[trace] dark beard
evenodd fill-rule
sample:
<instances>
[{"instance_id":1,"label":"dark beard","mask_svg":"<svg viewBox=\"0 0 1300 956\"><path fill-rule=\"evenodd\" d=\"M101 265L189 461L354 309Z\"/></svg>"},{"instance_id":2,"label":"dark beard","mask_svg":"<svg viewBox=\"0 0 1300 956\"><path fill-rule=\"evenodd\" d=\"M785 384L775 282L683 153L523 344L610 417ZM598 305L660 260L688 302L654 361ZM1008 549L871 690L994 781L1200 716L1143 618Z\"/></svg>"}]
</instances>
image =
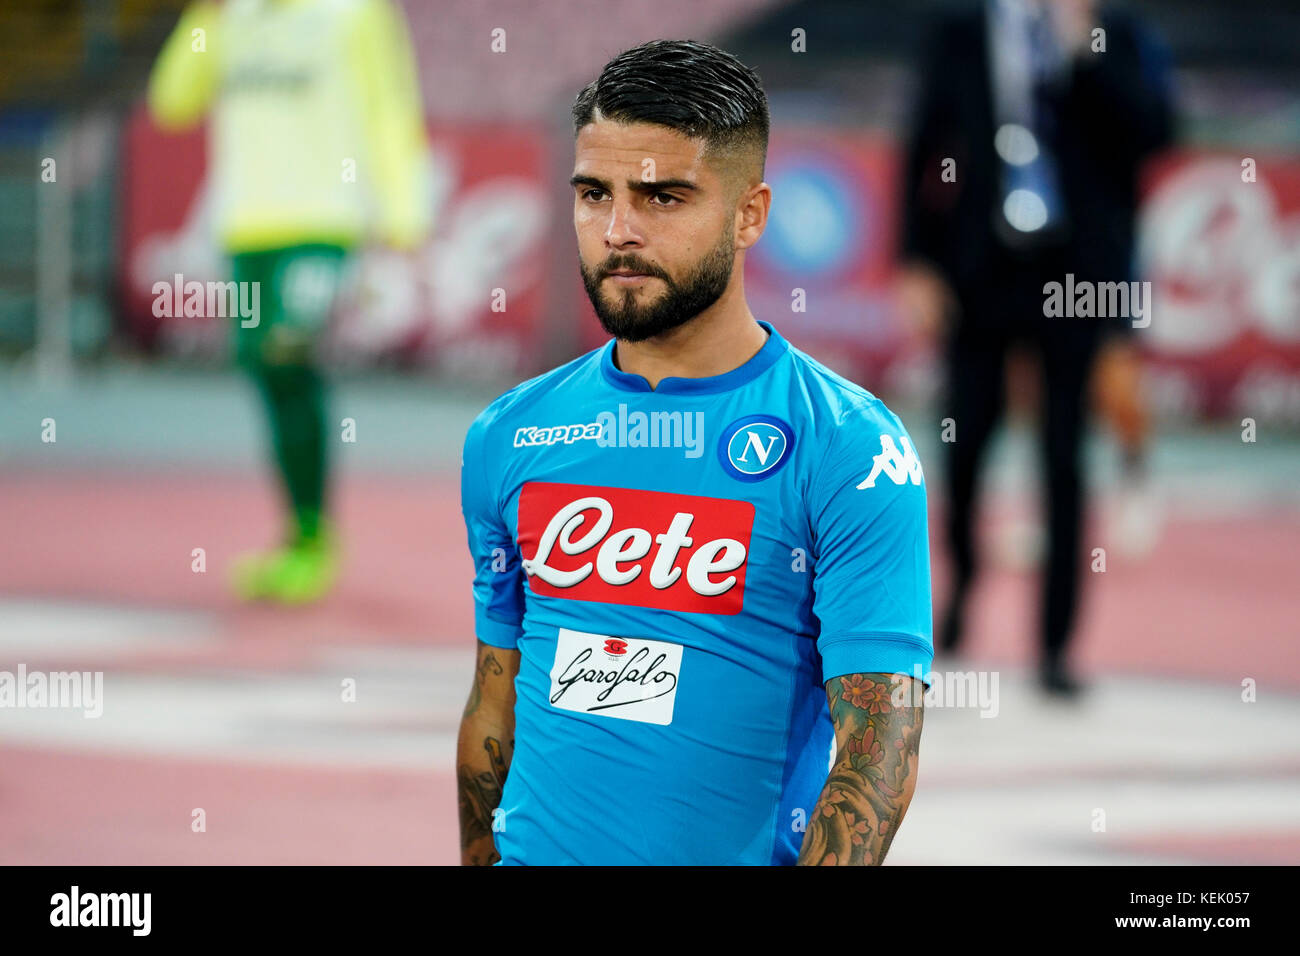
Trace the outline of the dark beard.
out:
<instances>
[{"instance_id":1,"label":"dark beard","mask_svg":"<svg viewBox=\"0 0 1300 956\"><path fill-rule=\"evenodd\" d=\"M583 282L594 309L605 331L616 338L630 342L639 342L659 336L688 322L715 303L727 288L734 263L734 248L730 233L725 233L719 242L679 284L661 269L646 262L634 253L611 256L591 273L580 261ZM636 270L658 278L668 287L657 299L644 306L636 304L637 289L624 289L616 304L611 305L600 294L600 284L611 271L618 269Z\"/></svg>"}]
</instances>

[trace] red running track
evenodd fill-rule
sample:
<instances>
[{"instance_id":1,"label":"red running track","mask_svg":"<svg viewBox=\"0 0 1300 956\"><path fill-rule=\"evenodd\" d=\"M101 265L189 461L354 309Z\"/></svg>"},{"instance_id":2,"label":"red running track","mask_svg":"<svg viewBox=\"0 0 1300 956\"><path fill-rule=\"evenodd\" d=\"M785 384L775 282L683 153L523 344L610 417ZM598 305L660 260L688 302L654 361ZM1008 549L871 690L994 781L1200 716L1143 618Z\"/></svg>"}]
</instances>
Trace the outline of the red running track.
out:
<instances>
[{"instance_id":1,"label":"red running track","mask_svg":"<svg viewBox=\"0 0 1300 956\"><path fill-rule=\"evenodd\" d=\"M454 479L349 477L338 488L338 524L347 549L347 570L336 593L315 608L288 610L238 607L229 597L223 572L235 555L275 537L277 503L266 483L249 475L25 473L0 475L0 603L6 598L97 601L136 607L204 611L215 617L219 643L175 655L155 649L132 660L132 667L176 673L235 667L290 671L319 646L470 647L469 565ZM454 795L451 768L419 771L281 767L248 761L108 755L3 744L0 757L0 863L448 863L456 860ZM1300 516L1264 514L1234 518L1182 516L1171 523L1155 553L1137 563L1111 555L1107 572L1088 576L1076 650L1083 671L1206 678L1238 684L1246 675L1281 688L1300 689L1300 656L1296 652L1296 555L1300 553ZM991 568L971 611L971 652L983 662L1026 664L1032 648L1036 577ZM208 833L191 833L191 808L207 810ZM191 572L191 551L205 548L208 573ZM942 595L943 564L935 541L936 595ZM1242 849L1235 843L1220 855L1234 859ZM1215 854L1214 846L1199 846L1199 858Z\"/></svg>"}]
</instances>

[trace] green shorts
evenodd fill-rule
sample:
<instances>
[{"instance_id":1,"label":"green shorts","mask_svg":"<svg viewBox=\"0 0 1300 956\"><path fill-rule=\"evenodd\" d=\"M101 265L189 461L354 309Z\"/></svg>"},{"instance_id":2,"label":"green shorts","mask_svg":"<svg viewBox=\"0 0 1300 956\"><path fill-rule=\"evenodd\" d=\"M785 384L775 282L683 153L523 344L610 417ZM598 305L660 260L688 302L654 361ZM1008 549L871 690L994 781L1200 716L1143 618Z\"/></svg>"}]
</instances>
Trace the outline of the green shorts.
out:
<instances>
[{"instance_id":1,"label":"green shorts","mask_svg":"<svg viewBox=\"0 0 1300 956\"><path fill-rule=\"evenodd\" d=\"M267 364L291 364L312 360L318 339L326 328L341 282L349 250L338 245L313 243L263 251L235 254L232 258L233 277L236 282L253 284L245 294L253 305L249 316L237 315L232 318L236 362L244 368Z\"/></svg>"}]
</instances>

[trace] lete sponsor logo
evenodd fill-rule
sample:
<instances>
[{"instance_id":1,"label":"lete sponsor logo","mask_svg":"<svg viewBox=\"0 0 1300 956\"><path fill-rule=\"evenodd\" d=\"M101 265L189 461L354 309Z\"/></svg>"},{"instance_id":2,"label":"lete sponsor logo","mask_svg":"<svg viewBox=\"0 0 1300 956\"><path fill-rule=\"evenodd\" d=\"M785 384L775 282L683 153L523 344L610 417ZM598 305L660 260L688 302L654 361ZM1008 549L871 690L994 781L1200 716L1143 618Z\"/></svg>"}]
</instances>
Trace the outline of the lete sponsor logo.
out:
<instances>
[{"instance_id":1,"label":"lete sponsor logo","mask_svg":"<svg viewBox=\"0 0 1300 956\"><path fill-rule=\"evenodd\" d=\"M577 712L665 725L671 724L684 647L674 643L634 638L618 638L560 628L558 632L555 660L550 674L551 684L550 703L559 708ZM610 645L621 647L616 656L609 652Z\"/></svg>"},{"instance_id":2,"label":"lete sponsor logo","mask_svg":"<svg viewBox=\"0 0 1300 956\"><path fill-rule=\"evenodd\" d=\"M746 565L755 510L750 502L631 489L530 481L524 485L519 498L518 539L523 568L534 593L563 598L713 614L736 614L742 611Z\"/></svg>"}]
</instances>

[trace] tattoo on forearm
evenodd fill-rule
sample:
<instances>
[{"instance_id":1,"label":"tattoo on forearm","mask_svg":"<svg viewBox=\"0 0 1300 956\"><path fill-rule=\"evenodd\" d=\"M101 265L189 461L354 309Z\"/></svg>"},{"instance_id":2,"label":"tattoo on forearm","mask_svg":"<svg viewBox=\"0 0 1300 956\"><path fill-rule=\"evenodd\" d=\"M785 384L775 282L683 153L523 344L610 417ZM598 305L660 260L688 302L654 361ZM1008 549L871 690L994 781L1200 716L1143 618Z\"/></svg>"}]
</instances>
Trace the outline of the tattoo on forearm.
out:
<instances>
[{"instance_id":1,"label":"tattoo on forearm","mask_svg":"<svg viewBox=\"0 0 1300 956\"><path fill-rule=\"evenodd\" d=\"M467 718L477 711L482 701L484 683L491 677L498 676L504 674L504 669L491 651L484 653L477 667L475 678L463 715Z\"/></svg>"},{"instance_id":2,"label":"tattoo on forearm","mask_svg":"<svg viewBox=\"0 0 1300 956\"><path fill-rule=\"evenodd\" d=\"M494 812L498 809L514 748L513 734L507 739L503 732L512 729L513 721L501 726L495 718L484 722L483 715L476 716L486 696L491 701L498 701L504 692L501 685L508 672L494 651L481 646L473 685L464 712L458 749L459 761L457 776L459 811L463 862L472 865L489 865L500 859L493 837Z\"/></svg>"},{"instance_id":3,"label":"tattoo on forearm","mask_svg":"<svg viewBox=\"0 0 1300 956\"><path fill-rule=\"evenodd\" d=\"M467 861L473 865L490 865L500 857L496 852L492 835L493 813L499 805L507 771L507 763L503 755L500 741L493 737L488 737L482 742L490 764L489 770L480 770L464 763L459 767L458 780L462 849Z\"/></svg>"},{"instance_id":4,"label":"tattoo on forearm","mask_svg":"<svg viewBox=\"0 0 1300 956\"><path fill-rule=\"evenodd\" d=\"M844 741L809 821L798 861L799 865L877 865L883 862L907 808L916 777L924 709L919 700L912 702L911 678L880 674L853 674L827 681L828 702L837 740ZM895 706L894 698L901 697L904 706Z\"/></svg>"}]
</instances>

